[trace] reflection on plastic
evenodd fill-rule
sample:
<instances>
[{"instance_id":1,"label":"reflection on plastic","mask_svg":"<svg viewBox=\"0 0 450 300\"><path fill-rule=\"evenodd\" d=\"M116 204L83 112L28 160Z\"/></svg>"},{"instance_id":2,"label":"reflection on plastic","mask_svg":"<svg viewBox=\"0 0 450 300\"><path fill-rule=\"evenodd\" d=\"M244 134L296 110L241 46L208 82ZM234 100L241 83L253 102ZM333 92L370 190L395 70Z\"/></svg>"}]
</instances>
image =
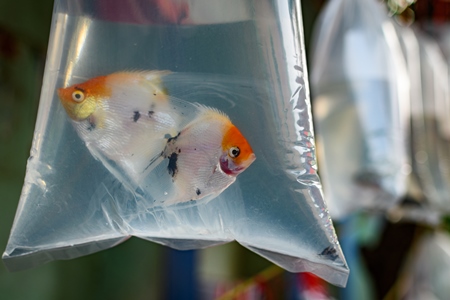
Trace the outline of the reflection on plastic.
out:
<instances>
[{"instance_id":1,"label":"reflection on plastic","mask_svg":"<svg viewBox=\"0 0 450 300\"><path fill-rule=\"evenodd\" d=\"M349 272L324 202L317 172L303 48L300 3L288 1L236 1L212 24L208 23L210 16L202 10L219 1L188 1L188 24L135 22L105 18L93 1L56 0L48 58L31 156L28 163L24 187L11 234L3 259L9 269L18 270L34 266L56 259L70 259L114 246L130 237L135 236L179 249L196 249L235 240L284 268L294 272L309 271L337 285L344 286ZM180 144L174 138L205 111L231 121L251 146L256 158L229 186L210 198L165 205L152 200L172 191L161 187L161 180L171 183L171 172L180 172L181 157L171 157ZM152 148L169 150L166 158L147 174L133 174L132 170L150 165L146 154L128 164L118 156L98 149L98 140L86 140L73 123L57 96L57 90L84 82L90 79L124 70L169 70L173 72L160 77L152 87L157 93L146 100L150 107L133 107L141 89L122 89L129 101L119 111L125 111L126 121L119 113L108 119L122 129L111 132L114 141L130 141L132 148L155 153ZM150 122L159 113L159 125L165 113L169 124L156 135L148 128L132 127L142 121ZM228 172L239 171L230 161L219 161ZM88 120L83 125L101 128L101 119ZM81 113L89 115L89 106L72 113L72 118L80 118ZM87 96L72 90L69 96L75 101ZM163 103L166 96L169 104L156 106L152 115L151 102ZM240 10L239 21L233 13ZM123 144L119 149L127 151Z\"/></svg>"}]
</instances>

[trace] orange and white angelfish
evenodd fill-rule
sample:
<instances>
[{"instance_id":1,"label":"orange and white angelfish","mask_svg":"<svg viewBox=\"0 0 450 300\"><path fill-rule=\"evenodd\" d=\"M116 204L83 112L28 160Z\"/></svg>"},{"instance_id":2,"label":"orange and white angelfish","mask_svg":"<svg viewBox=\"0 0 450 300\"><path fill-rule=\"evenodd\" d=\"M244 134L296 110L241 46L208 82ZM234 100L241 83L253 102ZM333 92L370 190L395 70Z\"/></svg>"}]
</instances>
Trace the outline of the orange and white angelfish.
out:
<instances>
[{"instance_id":1,"label":"orange and white angelfish","mask_svg":"<svg viewBox=\"0 0 450 300\"><path fill-rule=\"evenodd\" d=\"M57 90L62 104L73 123L78 134L85 143L92 154L97 158L119 179L123 179L123 173L131 184L144 190L149 197L159 204L171 204L201 199L207 196L211 199L219 194L236 180L236 176L246 169L256 159L251 147L237 128L224 113L212 108L170 97L166 93L161 80L168 72L164 71L150 71L146 72L121 72L94 78L82 83ZM118 170L110 161L114 162L122 170Z\"/></svg>"},{"instance_id":2,"label":"orange and white angelfish","mask_svg":"<svg viewBox=\"0 0 450 300\"><path fill-rule=\"evenodd\" d=\"M180 130L177 126L180 122L178 116L170 106L169 98L165 92L161 82L161 76L167 75L168 71L149 71L145 72L120 72L93 78L87 81L57 90L60 100L68 115L72 120L77 133L86 144L91 153L105 164L109 160L114 161L128 176L136 185L145 177L147 168L151 159L155 152L161 152L167 141L164 137L167 133L170 137Z\"/></svg>"},{"instance_id":3,"label":"orange and white angelfish","mask_svg":"<svg viewBox=\"0 0 450 300\"><path fill-rule=\"evenodd\" d=\"M215 197L234 182L237 176L251 165L256 157L249 143L238 129L224 113L214 109L199 105L199 112L194 120L184 127L177 136L169 139L163 153L164 157L168 159L167 168L175 188L175 192L170 194L169 199L164 203L174 203L200 199L207 196Z\"/></svg>"}]
</instances>

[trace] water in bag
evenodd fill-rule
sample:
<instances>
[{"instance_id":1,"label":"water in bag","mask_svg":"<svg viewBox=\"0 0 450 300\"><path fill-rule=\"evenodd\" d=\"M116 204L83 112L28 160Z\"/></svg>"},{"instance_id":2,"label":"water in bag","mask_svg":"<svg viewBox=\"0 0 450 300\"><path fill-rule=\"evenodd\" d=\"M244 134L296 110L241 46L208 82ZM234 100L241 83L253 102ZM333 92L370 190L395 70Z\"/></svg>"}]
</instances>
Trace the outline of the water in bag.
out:
<instances>
[{"instance_id":1,"label":"water in bag","mask_svg":"<svg viewBox=\"0 0 450 300\"><path fill-rule=\"evenodd\" d=\"M302 34L300 3L296 1L231 1L225 6L219 1L166 1L160 7L143 0L124 3L120 1L59 1L55 3L52 30L36 129L23 190L10 238L3 259L9 269L18 270L31 267L55 259L69 259L111 247L133 235L179 249L201 248L234 240L290 271L310 271L337 285L346 285L348 270L323 199L316 166ZM108 131L114 142L129 141L119 152L131 150L130 155L144 151L160 154L141 169L149 171L141 176L132 175L137 166L143 166L138 159L122 159L97 145L102 136L87 139L77 127L77 121L64 104L64 88L76 86L100 76L115 74L144 74L149 71L162 71L152 85L157 94L152 103L162 103L166 97L169 104L163 108L135 109L125 106L126 114L107 114L115 102L108 99L102 107L107 113L85 120L87 134L108 126L117 126L118 131ZM214 127L208 120L227 119L236 127L251 147L250 160L244 167L228 163L239 171L225 187L213 186L209 195L202 197L202 188L194 189L192 195L186 196L184 185L178 185L173 175L184 173L183 182L191 180L185 167L190 161L179 141L184 136L185 144L206 147L201 135L187 136L186 131L205 110L210 117L195 125L209 124L208 130ZM114 95L121 93L134 104L136 92L121 76L112 87ZM195 160L197 167L192 169L192 177L196 177L198 166L218 167L213 171L229 173L218 155L206 156L217 159L204 164L201 157ZM132 126L155 119L161 119L149 127L166 124L162 131L137 132ZM75 101L84 101L89 92L103 85L95 84L95 88L81 88L68 94ZM73 114L78 117L89 105L83 106ZM216 136L204 134L205 140L210 141ZM237 155L231 148L227 155Z\"/></svg>"}]
</instances>

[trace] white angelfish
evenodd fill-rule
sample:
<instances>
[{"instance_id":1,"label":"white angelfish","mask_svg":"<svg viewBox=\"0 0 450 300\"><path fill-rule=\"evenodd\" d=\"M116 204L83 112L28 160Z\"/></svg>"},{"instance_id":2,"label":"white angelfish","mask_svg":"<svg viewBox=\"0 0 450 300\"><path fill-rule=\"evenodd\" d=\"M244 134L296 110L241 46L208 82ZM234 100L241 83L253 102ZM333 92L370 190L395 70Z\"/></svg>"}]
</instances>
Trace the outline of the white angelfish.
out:
<instances>
[{"instance_id":1,"label":"white angelfish","mask_svg":"<svg viewBox=\"0 0 450 300\"><path fill-rule=\"evenodd\" d=\"M147 168L155 152L163 150L167 141L164 137L168 135L172 136L178 132L180 121L170 106L169 99L161 83L161 76L166 75L168 71L150 71L146 72L120 72L93 78L85 82L59 89L58 94L61 102L80 136L94 156L102 160L106 158L113 161L121 167L137 185L145 177Z\"/></svg>"},{"instance_id":2,"label":"white angelfish","mask_svg":"<svg viewBox=\"0 0 450 300\"><path fill-rule=\"evenodd\" d=\"M214 197L218 195L235 181L237 176L251 165L256 158L250 145L239 130L224 113L204 106L199 106L199 112L194 120L184 127L177 136L169 139L163 153L164 157L168 159L167 170L171 177L174 191L164 203L168 204L200 199L209 196Z\"/></svg>"},{"instance_id":3,"label":"white angelfish","mask_svg":"<svg viewBox=\"0 0 450 300\"><path fill-rule=\"evenodd\" d=\"M147 195L162 204L172 204L201 199L208 196L209 199L218 195L236 180L236 176L245 170L256 158L250 145L238 129L225 114L215 109L169 97L162 85L161 77L170 72L164 71L149 71L147 72L120 72L93 78L85 82L57 90L59 97L77 132L92 154L103 162L108 169L117 177L123 179L123 174L112 166L108 160L112 161L122 169L135 187L140 186L145 190Z\"/></svg>"}]
</instances>

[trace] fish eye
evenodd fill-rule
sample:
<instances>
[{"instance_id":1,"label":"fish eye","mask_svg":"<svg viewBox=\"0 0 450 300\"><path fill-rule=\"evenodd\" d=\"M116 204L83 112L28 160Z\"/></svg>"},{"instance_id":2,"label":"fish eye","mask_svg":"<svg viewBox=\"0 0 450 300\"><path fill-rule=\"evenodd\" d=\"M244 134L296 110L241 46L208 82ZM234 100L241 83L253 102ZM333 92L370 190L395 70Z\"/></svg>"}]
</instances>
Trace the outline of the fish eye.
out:
<instances>
[{"instance_id":1,"label":"fish eye","mask_svg":"<svg viewBox=\"0 0 450 300\"><path fill-rule=\"evenodd\" d=\"M85 97L83 92L78 90L77 90L72 93L72 99L77 102L79 102L83 101Z\"/></svg>"},{"instance_id":2,"label":"fish eye","mask_svg":"<svg viewBox=\"0 0 450 300\"><path fill-rule=\"evenodd\" d=\"M239 148L234 146L235 147L231 147L229 150L229 156L232 158L237 158L235 157L239 156L240 152L240 149Z\"/></svg>"}]
</instances>

